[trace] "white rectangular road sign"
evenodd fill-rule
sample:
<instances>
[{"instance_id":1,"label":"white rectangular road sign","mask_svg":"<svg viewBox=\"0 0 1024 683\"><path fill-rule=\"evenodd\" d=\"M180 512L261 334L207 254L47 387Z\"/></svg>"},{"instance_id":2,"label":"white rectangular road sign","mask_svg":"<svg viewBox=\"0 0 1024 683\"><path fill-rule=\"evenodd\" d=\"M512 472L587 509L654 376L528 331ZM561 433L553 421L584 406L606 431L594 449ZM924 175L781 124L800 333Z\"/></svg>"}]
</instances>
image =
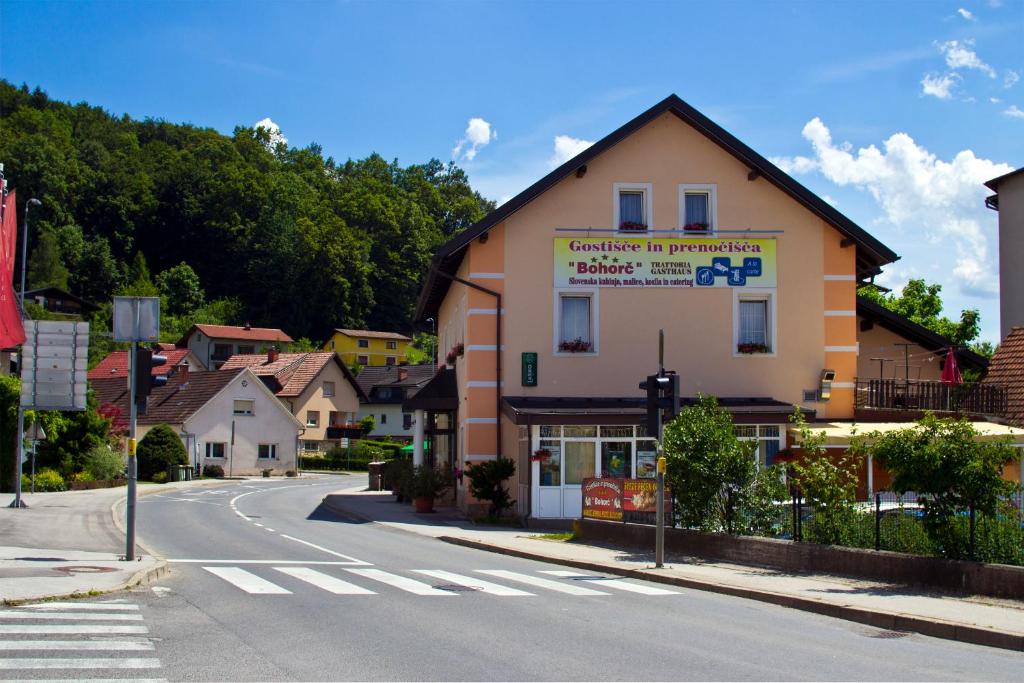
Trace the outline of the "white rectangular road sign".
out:
<instances>
[{"instance_id":1,"label":"white rectangular road sign","mask_svg":"<svg viewBox=\"0 0 1024 683\"><path fill-rule=\"evenodd\" d=\"M160 299L156 297L125 297L115 296L113 310L113 340L120 342L136 341L149 342L159 342Z\"/></svg>"},{"instance_id":2,"label":"white rectangular road sign","mask_svg":"<svg viewBox=\"0 0 1024 683\"><path fill-rule=\"evenodd\" d=\"M26 336L20 359L22 384L21 405L25 408L45 410L85 410L86 404L89 324L81 322L49 321L24 321Z\"/></svg>"}]
</instances>

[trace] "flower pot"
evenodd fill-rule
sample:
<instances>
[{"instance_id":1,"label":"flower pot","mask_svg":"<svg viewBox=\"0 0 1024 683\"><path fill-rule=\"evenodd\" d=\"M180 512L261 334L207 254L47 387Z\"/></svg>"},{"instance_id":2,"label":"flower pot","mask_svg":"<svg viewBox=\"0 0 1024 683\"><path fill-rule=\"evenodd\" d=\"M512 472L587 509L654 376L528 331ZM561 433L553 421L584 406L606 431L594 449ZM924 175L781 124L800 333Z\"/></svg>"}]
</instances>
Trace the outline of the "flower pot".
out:
<instances>
[{"instance_id":1,"label":"flower pot","mask_svg":"<svg viewBox=\"0 0 1024 683\"><path fill-rule=\"evenodd\" d=\"M429 513L433 512L434 501L434 497L420 497L413 500L416 513Z\"/></svg>"}]
</instances>

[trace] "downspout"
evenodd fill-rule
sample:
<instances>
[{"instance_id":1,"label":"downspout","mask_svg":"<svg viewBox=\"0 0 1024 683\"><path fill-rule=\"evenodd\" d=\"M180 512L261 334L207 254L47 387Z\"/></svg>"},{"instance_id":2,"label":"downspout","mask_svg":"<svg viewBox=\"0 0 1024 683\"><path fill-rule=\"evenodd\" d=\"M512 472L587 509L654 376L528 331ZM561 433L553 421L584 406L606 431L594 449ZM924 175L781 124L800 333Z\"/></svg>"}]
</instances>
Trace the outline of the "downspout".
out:
<instances>
[{"instance_id":1,"label":"downspout","mask_svg":"<svg viewBox=\"0 0 1024 683\"><path fill-rule=\"evenodd\" d=\"M460 277L442 272L432 265L431 274L456 282L494 297L496 301L496 421L497 450L496 455L498 460L503 459L502 436L501 415L502 387L502 327L501 323L502 313L502 294L484 287Z\"/></svg>"}]
</instances>

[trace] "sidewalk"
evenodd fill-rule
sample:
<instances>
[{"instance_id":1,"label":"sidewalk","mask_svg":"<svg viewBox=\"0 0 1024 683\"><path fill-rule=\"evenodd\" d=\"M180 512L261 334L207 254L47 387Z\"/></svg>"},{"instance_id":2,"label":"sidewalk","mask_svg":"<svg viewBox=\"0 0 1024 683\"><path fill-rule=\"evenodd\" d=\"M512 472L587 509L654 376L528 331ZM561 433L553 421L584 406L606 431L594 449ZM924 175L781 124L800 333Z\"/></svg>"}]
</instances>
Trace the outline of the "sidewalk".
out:
<instances>
[{"instance_id":1,"label":"sidewalk","mask_svg":"<svg viewBox=\"0 0 1024 683\"><path fill-rule=\"evenodd\" d=\"M1015 650L1024 651L1024 601L1006 600L976 596L941 595L901 586L832 575L812 574L790 574L767 568L724 563L679 556L667 556L665 568L654 569L653 548L650 553L540 538L542 529L508 529L476 525L449 509L433 514L416 514L409 505L396 504L390 493L368 492L358 488L347 488L328 495L323 502L338 513L408 532L434 537L453 544L570 566L593 572L603 572L762 601L898 631L912 631L931 636Z\"/></svg>"},{"instance_id":2,"label":"sidewalk","mask_svg":"<svg viewBox=\"0 0 1024 683\"><path fill-rule=\"evenodd\" d=\"M7 507L14 499L13 494L0 494L0 583L0 601L6 604L61 597L75 597L123 589L155 578L165 571L166 563L137 545L136 562L123 562L126 539L116 512L123 505L127 487L115 488L53 493L24 494L22 498L29 507L21 510ZM138 496L196 486L223 485L219 480L198 480L157 486L139 485Z\"/></svg>"}]
</instances>

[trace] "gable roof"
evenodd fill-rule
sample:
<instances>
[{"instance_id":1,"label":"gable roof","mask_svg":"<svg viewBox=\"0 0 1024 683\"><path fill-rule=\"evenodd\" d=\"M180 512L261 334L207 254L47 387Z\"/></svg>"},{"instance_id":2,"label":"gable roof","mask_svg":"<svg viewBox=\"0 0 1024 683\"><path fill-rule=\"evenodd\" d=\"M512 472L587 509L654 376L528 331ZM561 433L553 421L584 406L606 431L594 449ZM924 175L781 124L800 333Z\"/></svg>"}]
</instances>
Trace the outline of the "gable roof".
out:
<instances>
[{"instance_id":1,"label":"gable roof","mask_svg":"<svg viewBox=\"0 0 1024 683\"><path fill-rule=\"evenodd\" d=\"M173 425L182 424L227 386L244 370L238 369L231 371L209 371L189 372L186 378L179 374L170 378L165 386L153 388L149 398L146 415L138 415L138 423L144 425L165 423ZM107 378L89 381L98 401L101 413L113 418L112 429L116 432L127 430L129 415L128 385L125 378Z\"/></svg>"},{"instance_id":2,"label":"gable roof","mask_svg":"<svg viewBox=\"0 0 1024 683\"><path fill-rule=\"evenodd\" d=\"M335 328L334 332L343 334L350 337L357 337L383 339L406 341L412 341L411 337L399 333L362 330L345 329L341 328Z\"/></svg>"},{"instance_id":3,"label":"gable roof","mask_svg":"<svg viewBox=\"0 0 1024 683\"><path fill-rule=\"evenodd\" d=\"M75 302L84 310L91 311L96 311L100 308L95 304L62 289L53 286L29 290L24 293L26 299L34 298L36 296L42 296L46 298L68 300Z\"/></svg>"},{"instance_id":4,"label":"gable roof","mask_svg":"<svg viewBox=\"0 0 1024 683\"><path fill-rule=\"evenodd\" d=\"M363 368L355 379L368 398L374 389L380 387L391 387L420 388L432 379L437 372L437 367L432 364L424 364L420 365L388 366L368 366ZM403 380L398 380L399 370L407 370L407 377Z\"/></svg>"},{"instance_id":5,"label":"gable roof","mask_svg":"<svg viewBox=\"0 0 1024 683\"><path fill-rule=\"evenodd\" d=\"M941 352L951 347L956 347L957 359L961 366L981 370L988 368L990 360L968 349L959 347L950 340L915 322L910 320L887 308L863 296L857 296L857 315L868 319L918 345L933 352Z\"/></svg>"},{"instance_id":6,"label":"gable roof","mask_svg":"<svg viewBox=\"0 0 1024 683\"><path fill-rule=\"evenodd\" d=\"M1018 175L1024 173L1024 166L1008 173L985 182L984 185L994 191L998 192L999 186L1009 179Z\"/></svg>"},{"instance_id":7,"label":"gable roof","mask_svg":"<svg viewBox=\"0 0 1024 683\"><path fill-rule=\"evenodd\" d=\"M433 258L416 307L414 322L420 323L436 312L450 285L449 279L435 275L437 270L452 274L457 271L467 246L476 238L525 206L569 175L663 114L671 113L707 137L748 167L753 178L762 177L829 224L857 246L857 274L862 277L879 273L882 265L898 260L898 255L818 196L676 95L672 94L646 111L560 166L520 193L491 212L477 223L439 247Z\"/></svg>"},{"instance_id":8,"label":"gable roof","mask_svg":"<svg viewBox=\"0 0 1024 683\"><path fill-rule=\"evenodd\" d=\"M293 339L281 330L277 328L260 328L248 326L235 326L200 324L196 324L191 327L177 344L182 347L187 346L189 338L197 331L201 332L211 339L228 339L248 341L260 341L292 343Z\"/></svg>"},{"instance_id":9,"label":"gable roof","mask_svg":"<svg viewBox=\"0 0 1024 683\"><path fill-rule=\"evenodd\" d=\"M116 350L111 352L96 365L93 369L89 371L87 376L90 381L99 379L124 378L128 376L129 350ZM188 348L175 348L171 350L161 349L159 353L167 358L166 364L159 366L154 366L151 371L152 376L163 376L171 374L177 366L181 364L191 352Z\"/></svg>"},{"instance_id":10,"label":"gable roof","mask_svg":"<svg viewBox=\"0 0 1024 683\"><path fill-rule=\"evenodd\" d=\"M269 387L278 397L298 397L320 373L327 364L333 361L337 364L345 378L354 389L360 400L366 399L365 393L350 370L335 352L311 352L309 353L279 353L275 362L269 362L268 354L234 354L221 366L221 370L234 370L240 368L247 368L264 381L271 380Z\"/></svg>"},{"instance_id":11,"label":"gable roof","mask_svg":"<svg viewBox=\"0 0 1024 683\"><path fill-rule=\"evenodd\" d=\"M998 347L989 364L988 372L984 380L985 383L998 384L1006 387L1007 397L1007 409L1004 417L1013 426L1024 427L1024 327L1014 327Z\"/></svg>"}]
</instances>

